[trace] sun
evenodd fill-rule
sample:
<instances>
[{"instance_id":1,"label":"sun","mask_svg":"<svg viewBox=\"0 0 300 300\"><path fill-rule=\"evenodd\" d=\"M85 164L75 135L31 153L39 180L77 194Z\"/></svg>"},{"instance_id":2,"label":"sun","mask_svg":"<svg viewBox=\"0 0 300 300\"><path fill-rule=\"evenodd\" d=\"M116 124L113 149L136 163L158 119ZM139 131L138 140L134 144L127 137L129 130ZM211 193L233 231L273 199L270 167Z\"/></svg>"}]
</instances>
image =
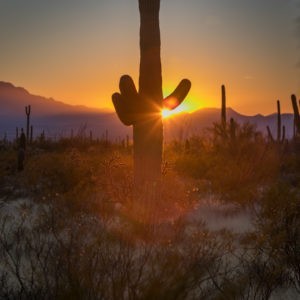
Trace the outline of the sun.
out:
<instances>
[{"instance_id":1,"label":"sun","mask_svg":"<svg viewBox=\"0 0 300 300\"><path fill-rule=\"evenodd\" d=\"M172 110L166 108L162 109L161 114L163 119L168 118L169 118L182 113L188 113L189 111L188 107L186 105L182 104L181 105Z\"/></svg>"},{"instance_id":2,"label":"sun","mask_svg":"<svg viewBox=\"0 0 300 300\"><path fill-rule=\"evenodd\" d=\"M168 98L167 104L165 100L163 103L163 107L161 110L161 115L163 119L171 118L175 117L180 114L185 114L183 113L189 114L202 108L205 107L205 101L200 99L199 97L193 97L189 96L191 97L187 97L179 106L177 100L170 97L166 97ZM173 109L171 108L176 107Z\"/></svg>"},{"instance_id":3,"label":"sun","mask_svg":"<svg viewBox=\"0 0 300 300\"><path fill-rule=\"evenodd\" d=\"M163 118L167 118L171 116L172 116L173 112L172 110L164 109L161 111L161 114Z\"/></svg>"}]
</instances>

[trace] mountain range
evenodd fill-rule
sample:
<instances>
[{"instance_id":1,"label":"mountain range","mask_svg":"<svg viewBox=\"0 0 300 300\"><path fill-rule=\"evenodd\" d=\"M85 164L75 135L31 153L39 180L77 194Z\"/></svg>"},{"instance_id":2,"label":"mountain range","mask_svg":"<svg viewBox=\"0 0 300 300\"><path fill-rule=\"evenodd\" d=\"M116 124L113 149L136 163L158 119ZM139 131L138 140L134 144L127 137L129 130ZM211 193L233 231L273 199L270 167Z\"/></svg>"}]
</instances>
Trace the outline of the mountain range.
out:
<instances>
[{"instance_id":1,"label":"mountain range","mask_svg":"<svg viewBox=\"0 0 300 300\"><path fill-rule=\"evenodd\" d=\"M89 134L91 130L94 137L100 138L107 132L111 140L122 139L127 135L131 136L132 129L123 125L119 120L114 112L83 106L77 106L71 105L49 98L33 95L25 89L21 87L16 87L10 83L0 81L0 140L5 136L11 140L15 138L16 127L25 129L26 123L25 106L31 105L31 122L35 136L40 135L42 131L45 131L46 137L57 138L74 134ZM175 117L164 119L164 134L167 140L182 138L186 138L190 136L200 134L206 129L212 126L213 123L219 121L221 112L219 108L204 108L191 113L180 114ZM275 136L277 125L277 114L273 114L265 116L259 114L254 116L247 116L240 114L231 108L227 108L227 115L228 119L232 118L240 124L247 122L257 125L257 129L266 135L266 126L268 125ZM291 139L293 132L293 114L282 114L282 123L286 128L286 137Z\"/></svg>"}]
</instances>

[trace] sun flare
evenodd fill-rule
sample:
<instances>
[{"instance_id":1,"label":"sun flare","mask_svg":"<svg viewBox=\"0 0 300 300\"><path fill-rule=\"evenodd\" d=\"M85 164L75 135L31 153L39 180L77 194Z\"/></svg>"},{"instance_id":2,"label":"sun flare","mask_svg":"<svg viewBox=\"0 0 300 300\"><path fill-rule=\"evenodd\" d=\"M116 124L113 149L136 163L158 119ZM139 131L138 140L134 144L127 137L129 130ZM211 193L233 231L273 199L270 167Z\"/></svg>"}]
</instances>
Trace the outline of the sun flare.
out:
<instances>
[{"instance_id":1,"label":"sun flare","mask_svg":"<svg viewBox=\"0 0 300 300\"><path fill-rule=\"evenodd\" d=\"M182 113L189 113L190 111L188 107L186 105L182 104L181 105L172 110L166 108L162 109L161 113L163 118L169 118Z\"/></svg>"},{"instance_id":2,"label":"sun flare","mask_svg":"<svg viewBox=\"0 0 300 300\"><path fill-rule=\"evenodd\" d=\"M172 116L173 112L173 111L167 109L163 109L161 112L163 118L167 118L171 116Z\"/></svg>"}]
</instances>

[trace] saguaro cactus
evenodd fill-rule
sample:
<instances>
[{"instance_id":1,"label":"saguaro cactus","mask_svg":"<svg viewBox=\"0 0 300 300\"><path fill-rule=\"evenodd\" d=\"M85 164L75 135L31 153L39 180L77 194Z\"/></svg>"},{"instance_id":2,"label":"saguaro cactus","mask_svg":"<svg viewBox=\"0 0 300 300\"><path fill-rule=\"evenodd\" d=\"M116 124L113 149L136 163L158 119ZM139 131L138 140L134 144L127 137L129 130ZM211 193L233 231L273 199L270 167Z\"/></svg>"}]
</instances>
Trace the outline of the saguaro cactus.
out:
<instances>
[{"instance_id":1,"label":"saguaro cactus","mask_svg":"<svg viewBox=\"0 0 300 300\"><path fill-rule=\"evenodd\" d=\"M31 106L29 105L25 107L25 111L27 119L26 132L26 137L27 141L29 140L29 136L30 124L30 120Z\"/></svg>"},{"instance_id":2,"label":"saguaro cactus","mask_svg":"<svg viewBox=\"0 0 300 300\"><path fill-rule=\"evenodd\" d=\"M271 131L270 127L267 125L266 127L268 134L268 138L270 142L274 143L274 138Z\"/></svg>"},{"instance_id":3,"label":"saguaro cactus","mask_svg":"<svg viewBox=\"0 0 300 300\"><path fill-rule=\"evenodd\" d=\"M281 115L280 100L277 100L277 135L276 142L279 144L284 142L285 140L285 126L281 126ZM269 126L267 126L268 137L271 142L275 142L275 140L272 134L271 130Z\"/></svg>"},{"instance_id":4,"label":"saguaro cactus","mask_svg":"<svg viewBox=\"0 0 300 300\"><path fill-rule=\"evenodd\" d=\"M298 106L297 101L296 95L292 94L294 95L291 95L291 99L294 113L294 133L295 131L294 138L299 137L300 133L300 118Z\"/></svg>"},{"instance_id":5,"label":"saguaro cactus","mask_svg":"<svg viewBox=\"0 0 300 300\"><path fill-rule=\"evenodd\" d=\"M163 126L161 112L162 108L165 107L172 109L178 106L185 98L191 86L190 80L183 79L173 93L163 100L160 49L160 37L159 18L160 0L139 0L140 22L140 64L139 89L138 92L131 77L127 75L121 76L119 87L121 92L113 94L112 100L120 120L126 125L133 125L134 157L134 182L136 187L141 186L147 182L152 183L160 180L161 172L163 137Z\"/></svg>"},{"instance_id":6,"label":"saguaro cactus","mask_svg":"<svg viewBox=\"0 0 300 300\"><path fill-rule=\"evenodd\" d=\"M280 102L281 101L277 100L277 142L279 143L281 140L281 113Z\"/></svg>"},{"instance_id":7,"label":"saguaro cactus","mask_svg":"<svg viewBox=\"0 0 300 300\"><path fill-rule=\"evenodd\" d=\"M33 140L33 127L31 124L30 129L30 144L32 144Z\"/></svg>"},{"instance_id":8,"label":"saguaro cactus","mask_svg":"<svg viewBox=\"0 0 300 300\"><path fill-rule=\"evenodd\" d=\"M236 139L236 133L237 125L233 118L230 118L230 128L229 126L230 139L233 145L234 143L235 145Z\"/></svg>"},{"instance_id":9,"label":"saguaro cactus","mask_svg":"<svg viewBox=\"0 0 300 300\"><path fill-rule=\"evenodd\" d=\"M225 131L226 127L226 94L225 85L222 85L221 88L221 92L222 98L221 96L222 101L221 106L221 120L222 126Z\"/></svg>"}]
</instances>

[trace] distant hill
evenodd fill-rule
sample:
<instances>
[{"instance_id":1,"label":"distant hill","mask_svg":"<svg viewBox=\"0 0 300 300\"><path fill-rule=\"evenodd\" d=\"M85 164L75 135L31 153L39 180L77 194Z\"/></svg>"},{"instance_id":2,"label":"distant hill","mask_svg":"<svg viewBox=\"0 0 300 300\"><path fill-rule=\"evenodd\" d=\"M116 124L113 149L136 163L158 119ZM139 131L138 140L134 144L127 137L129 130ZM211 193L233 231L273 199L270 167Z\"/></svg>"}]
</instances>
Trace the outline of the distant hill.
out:
<instances>
[{"instance_id":1,"label":"distant hill","mask_svg":"<svg viewBox=\"0 0 300 300\"><path fill-rule=\"evenodd\" d=\"M221 109L217 108L203 108L192 113L179 115L175 118L165 119L164 124L165 134L168 139L172 139L182 137L182 139L205 132L208 128L212 127L212 124L221 120ZM265 136L267 133L266 126L269 126L274 137L276 138L277 126L277 115L276 113L265 116L258 114L254 116L248 116L240 114L231 108L227 108L227 119L233 118L238 123L242 124L247 122L256 125L257 130L261 131ZM292 138L293 134L293 114L282 114L282 124L286 129L286 138Z\"/></svg>"},{"instance_id":2,"label":"distant hill","mask_svg":"<svg viewBox=\"0 0 300 300\"><path fill-rule=\"evenodd\" d=\"M71 132L89 135L90 130L93 132L93 136L101 138L107 130L110 140L123 139L127 134L131 136L132 132L131 128L125 126L120 122L115 113L104 110L78 106L69 105L51 98L33 95L23 88L16 87L10 83L0 82L0 140L6 134L9 139L15 139L15 128L25 127L25 112L24 107L28 105L32 106L31 123L34 128L34 135L37 136L44 130L47 137L56 138L64 136L70 136ZM205 108L191 113L182 114L164 120L164 135L167 140L183 138L201 134L215 122L219 122L221 113L219 108ZM273 114L266 116L261 115L249 116L242 115L235 111L231 108L227 108L227 116L228 120L232 118L239 123L243 123L248 122L257 126L257 129L266 135L266 126L269 125L275 138L276 130L277 115ZM282 123L286 128L286 137L291 139L293 132L293 114L282 114Z\"/></svg>"},{"instance_id":3,"label":"distant hill","mask_svg":"<svg viewBox=\"0 0 300 300\"><path fill-rule=\"evenodd\" d=\"M34 127L34 131L35 135L39 135L44 130L49 137L57 137L70 135L71 129L75 134L84 129L89 135L89 130L93 130L96 136L101 136L107 129L116 135L115 125L118 121L116 116L111 112L104 110L82 106L69 105L59 101L41 96L33 95L25 89L21 87L16 87L11 83L0 81L0 140L6 134L9 139L15 138L15 131L16 127L21 128L26 126L25 106L31 105L31 123ZM125 130L120 129L121 133Z\"/></svg>"},{"instance_id":4,"label":"distant hill","mask_svg":"<svg viewBox=\"0 0 300 300\"><path fill-rule=\"evenodd\" d=\"M57 114L92 113L100 113L105 111L100 109L90 108L83 106L79 106L69 105L51 98L47 98L40 96L30 94L27 90L21 87L15 87L13 84L1 81L0 82L0 116L7 115L16 116L20 116L25 114L24 107L30 104L33 110L32 113L39 116L43 116Z\"/></svg>"}]
</instances>

